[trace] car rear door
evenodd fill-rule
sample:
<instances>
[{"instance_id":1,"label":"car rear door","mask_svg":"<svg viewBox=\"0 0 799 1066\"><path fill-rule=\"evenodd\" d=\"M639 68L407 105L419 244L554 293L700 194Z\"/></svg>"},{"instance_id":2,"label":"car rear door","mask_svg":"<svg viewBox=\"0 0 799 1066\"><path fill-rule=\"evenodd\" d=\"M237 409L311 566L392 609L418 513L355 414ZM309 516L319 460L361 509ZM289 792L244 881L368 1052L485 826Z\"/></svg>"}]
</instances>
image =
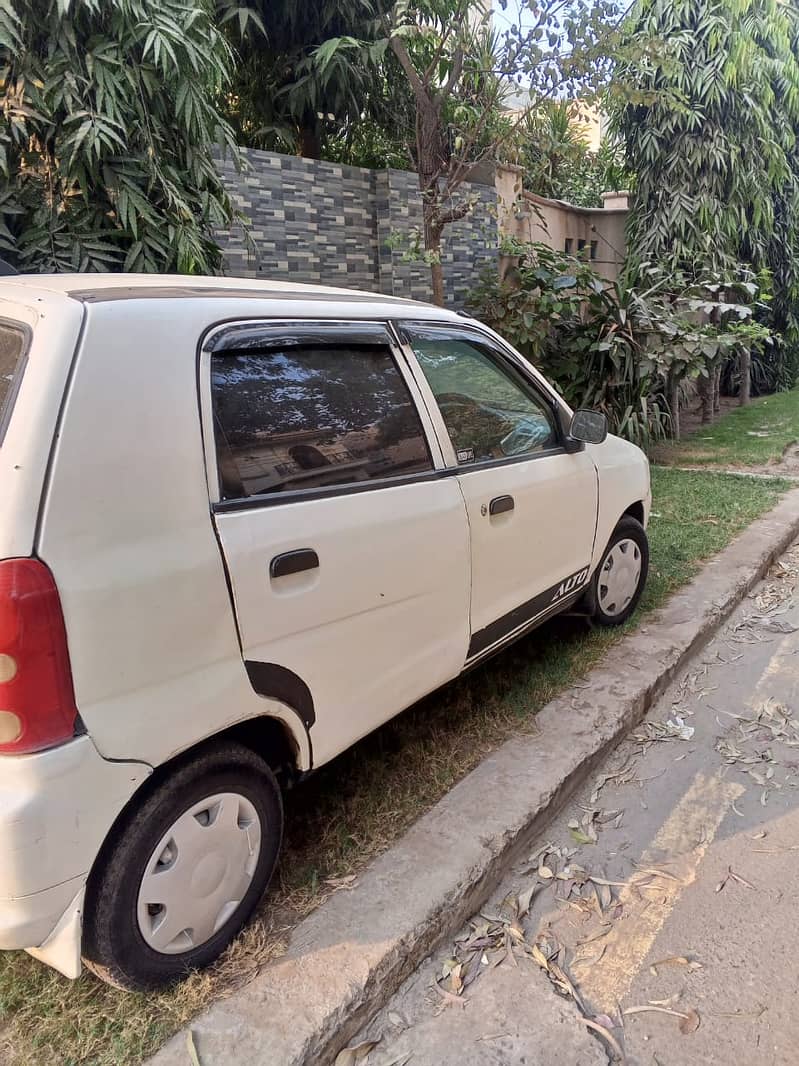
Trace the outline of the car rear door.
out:
<instances>
[{"instance_id":1,"label":"car rear door","mask_svg":"<svg viewBox=\"0 0 799 1066\"><path fill-rule=\"evenodd\" d=\"M597 521L598 490L596 469L587 451L568 452L555 401L516 358L488 335L470 327L437 323L401 323L400 335L415 362L421 391L429 390L428 405L440 420L438 430L445 456L464 494L471 535L471 633L468 658L472 664L573 599L587 582Z\"/></svg>"},{"instance_id":2,"label":"car rear door","mask_svg":"<svg viewBox=\"0 0 799 1066\"><path fill-rule=\"evenodd\" d=\"M228 571L244 658L253 683L295 684L307 696L305 711L316 765L462 670L468 646L469 604L469 543L464 503L456 479L442 476L443 456L408 366L385 323L263 322L227 324L206 337L201 362L205 433L214 443L208 454L214 521Z\"/></svg>"}]
</instances>

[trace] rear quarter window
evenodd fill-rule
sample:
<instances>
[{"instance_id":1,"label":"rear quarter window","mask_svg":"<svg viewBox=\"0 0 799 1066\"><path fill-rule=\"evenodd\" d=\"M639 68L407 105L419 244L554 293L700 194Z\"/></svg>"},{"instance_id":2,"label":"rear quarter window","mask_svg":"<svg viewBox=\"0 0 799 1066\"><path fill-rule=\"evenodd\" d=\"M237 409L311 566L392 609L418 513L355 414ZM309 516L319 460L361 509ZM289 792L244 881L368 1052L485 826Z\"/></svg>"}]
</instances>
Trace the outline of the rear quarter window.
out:
<instances>
[{"instance_id":1,"label":"rear quarter window","mask_svg":"<svg viewBox=\"0 0 799 1066\"><path fill-rule=\"evenodd\" d=\"M0 443L1 445L8 425L24 367L27 347L28 334L25 329L6 323L0 322Z\"/></svg>"}]
</instances>

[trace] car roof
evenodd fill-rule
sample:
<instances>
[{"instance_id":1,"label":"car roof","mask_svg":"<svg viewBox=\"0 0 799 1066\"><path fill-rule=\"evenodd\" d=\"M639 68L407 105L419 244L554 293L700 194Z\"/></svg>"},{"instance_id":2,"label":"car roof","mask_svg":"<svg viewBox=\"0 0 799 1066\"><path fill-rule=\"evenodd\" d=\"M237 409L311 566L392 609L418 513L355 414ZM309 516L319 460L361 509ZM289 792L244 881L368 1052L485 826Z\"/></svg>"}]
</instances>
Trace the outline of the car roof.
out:
<instances>
[{"instance_id":1,"label":"car roof","mask_svg":"<svg viewBox=\"0 0 799 1066\"><path fill-rule=\"evenodd\" d=\"M0 295L23 296L23 292L12 293L12 289L22 289L28 297L35 293L67 297L86 303L94 303L136 299L229 298L258 298L286 304L286 311L295 314L302 303L341 305L342 311L357 309L358 314L377 314L387 317L455 318L455 313L426 303L362 290L236 277L103 273L22 274L0 278Z\"/></svg>"}]
</instances>

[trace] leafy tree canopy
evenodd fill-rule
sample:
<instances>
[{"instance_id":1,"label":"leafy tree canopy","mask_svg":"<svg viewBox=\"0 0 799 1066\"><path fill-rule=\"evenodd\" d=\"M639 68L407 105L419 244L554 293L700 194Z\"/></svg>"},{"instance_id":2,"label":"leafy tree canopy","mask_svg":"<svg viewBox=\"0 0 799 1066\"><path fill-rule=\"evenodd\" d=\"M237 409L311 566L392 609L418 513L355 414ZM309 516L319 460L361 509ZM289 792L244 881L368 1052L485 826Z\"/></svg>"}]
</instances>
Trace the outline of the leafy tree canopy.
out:
<instances>
[{"instance_id":1,"label":"leafy tree canopy","mask_svg":"<svg viewBox=\"0 0 799 1066\"><path fill-rule=\"evenodd\" d=\"M232 143L230 131L213 103L226 84L231 54L207 4L193 0L1 0L0 5L0 90L4 115L0 130L0 247L20 269L44 271L121 269L136 271L214 272L221 260L211 229L229 222L231 208L211 158L214 141Z\"/></svg>"},{"instance_id":2,"label":"leafy tree canopy","mask_svg":"<svg viewBox=\"0 0 799 1066\"><path fill-rule=\"evenodd\" d=\"M743 245L749 259L762 260L774 227L774 195L792 178L789 154L795 144L799 105L799 64L792 47L791 10L777 0L638 0L630 20L630 40L658 37L665 45L661 56L645 52L618 67L616 87L624 95L617 124L627 143L629 162L638 178L630 215L629 246L639 260L653 260L676 268L718 271L729 269L740 257Z\"/></svg>"},{"instance_id":3,"label":"leafy tree canopy","mask_svg":"<svg viewBox=\"0 0 799 1066\"><path fill-rule=\"evenodd\" d=\"M410 97L383 45L378 42L384 0L321 0L308 4L293 0L219 0L220 13L238 55L230 99L230 116L241 144L295 153L313 158L322 156L369 165L409 165L407 146L412 128ZM330 40L341 42L333 54L325 51Z\"/></svg>"},{"instance_id":4,"label":"leafy tree canopy","mask_svg":"<svg viewBox=\"0 0 799 1066\"><path fill-rule=\"evenodd\" d=\"M378 66L389 52L398 64L413 102L414 132L412 154L419 179L424 219L424 254L431 267L434 301L443 302L443 281L440 256L442 234L447 226L468 214L474 202L464 187L480 163L509 157L512 145L530 110L546 99L589 93L607 78L618 11L616 0L523 0L526 17L502 30L492 28L487 10L483 15L473 0L397 0L381 15L370 39L331 38L317 49L313 58L322 75L343 57L359 56L362 64Z\"/></svg>"}]
</instances>

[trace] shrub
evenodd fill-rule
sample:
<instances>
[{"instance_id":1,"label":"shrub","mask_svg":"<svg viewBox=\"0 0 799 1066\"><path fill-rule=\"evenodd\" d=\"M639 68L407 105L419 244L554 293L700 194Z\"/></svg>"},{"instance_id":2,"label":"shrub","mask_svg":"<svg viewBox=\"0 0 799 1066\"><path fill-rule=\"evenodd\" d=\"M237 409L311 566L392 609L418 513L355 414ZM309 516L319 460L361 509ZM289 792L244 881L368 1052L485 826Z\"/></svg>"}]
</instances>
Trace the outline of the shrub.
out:
<instances>
[{"instance_id":1,"label":"shrub","mask_svg":"<svg viewBox=\"0 0 799 1066\"><path fill-rule=\"evenodd\" d=\"M759 287L746 275L729 282L713 279L687 284L684 279L644 263L635 278L623 277L611 284L598 276L585 259L558 252L543 244L522 244L510 241L502 247L515 263L502 279L489 268L468 302L473 313L501 334L553 381L571 407L587 406L604 412L613 431L646 449L678 428L680 386L687 379L712 375L723 360L768 342L769 330L753 321L753 302Z\"/></svg>"}]
</instances>

